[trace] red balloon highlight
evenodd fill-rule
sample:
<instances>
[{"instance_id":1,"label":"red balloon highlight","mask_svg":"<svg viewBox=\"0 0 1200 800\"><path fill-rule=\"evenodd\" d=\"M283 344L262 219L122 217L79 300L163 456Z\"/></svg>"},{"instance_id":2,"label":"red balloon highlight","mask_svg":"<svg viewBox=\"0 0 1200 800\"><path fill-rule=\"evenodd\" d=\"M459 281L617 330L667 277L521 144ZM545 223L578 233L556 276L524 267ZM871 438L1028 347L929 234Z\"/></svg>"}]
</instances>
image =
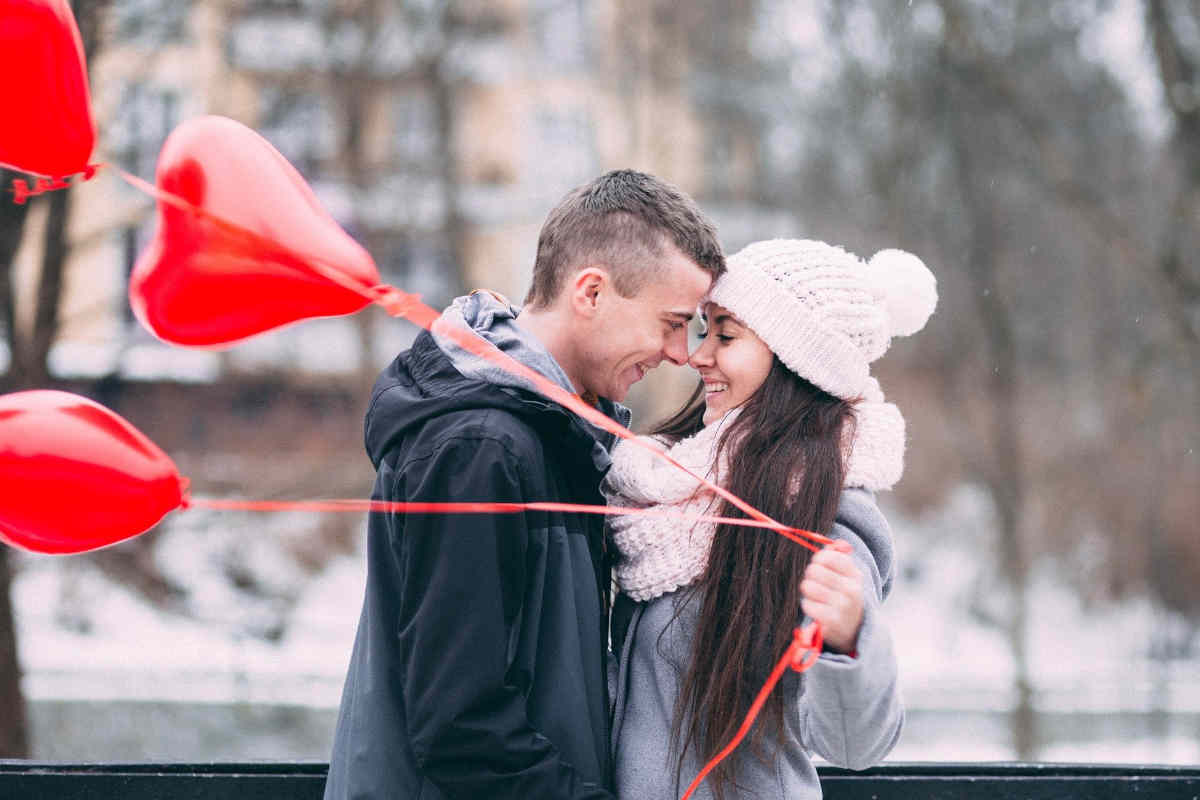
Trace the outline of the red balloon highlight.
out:
<instances>
[{"instance_id":1,"label":"red balloon highlight","mask_svg":"<svg viewBox=\"0 0 1200 800\"><path fill-rule=\"evenodd\" d=\"M183 483L172 460L148 438L117 414L86 398L60 391L39 390L0 395L0 539L14 546L39 553L56 554L79 553L113 544L148 530L183 502Z\"/></svg>"},{"instance_id":2,"label":"red balloon highlight","mask_svg":"<svg viewBox=\"0 0 1200 800\"><path fill-rule=\"evenodd\" d=\"M0 76L0 108L4 109L6 120L0 127L0 164L22 171L58 178L85 171L95 143L95 131L82 41L67 0L0 0Z\"/></svg>"},{"instance_id":3,"label":"red balloon highlight","mask_svg":"<svg viewBox=\"0 0 1200 800\"><path fill-rule=\"evenodd\" d=\"M342 229L323 208L304 179L280 153L255 131L229 118L207 116L189 120L175 129L164 144L157 167L159 223L155 236L136 264L130 282L130 301L137 317L159 338L177 345L222 346L301 319L356 313L374 299L380 279L372 257Z\"/></svg>"}]
</instances>

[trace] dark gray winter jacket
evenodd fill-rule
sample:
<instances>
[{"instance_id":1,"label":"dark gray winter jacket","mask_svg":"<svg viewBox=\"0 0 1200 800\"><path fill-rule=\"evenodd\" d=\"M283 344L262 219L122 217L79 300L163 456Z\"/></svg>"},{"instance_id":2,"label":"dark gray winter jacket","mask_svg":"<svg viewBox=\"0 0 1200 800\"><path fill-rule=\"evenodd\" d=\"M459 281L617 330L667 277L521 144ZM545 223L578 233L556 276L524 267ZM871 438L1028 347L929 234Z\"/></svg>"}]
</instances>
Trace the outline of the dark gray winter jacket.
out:
<instances>
[{"instance_id":1,"label":"dark gray winter jacket","mask_svg":"<svg viewBox=\"0 0 1200 800\"><path fill-rule=\"evenodd\" d=\"M605 676L607 569L602 518L578 514L527 512L515 514L467 515L372 514L369 522L366 594L342 701L325 795L326 800L369 798L574 798L592 800L611 797L608 702ZM607 442L576 416L530 391L462 374L427 332L379 377L366 420L366 445L377 470L374 498L397 501L558 501L597 504ZM484 319L473 306L467 324L503 326L512 321ZM601 409L627 423L625 410L605 403ZM520 359L524 348L504 346Z\"/></svg>"}]
</instances>

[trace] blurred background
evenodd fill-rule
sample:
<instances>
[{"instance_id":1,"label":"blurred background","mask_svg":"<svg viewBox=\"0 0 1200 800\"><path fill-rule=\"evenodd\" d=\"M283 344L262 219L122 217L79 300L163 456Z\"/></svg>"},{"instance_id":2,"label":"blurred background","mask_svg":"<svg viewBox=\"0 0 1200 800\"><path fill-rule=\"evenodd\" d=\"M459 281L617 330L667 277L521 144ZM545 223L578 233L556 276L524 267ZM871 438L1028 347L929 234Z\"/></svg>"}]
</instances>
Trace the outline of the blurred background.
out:
<instances>
[{"instance_id":1,"label":"blurred background","mask_svg":"<svg viewBox=\"0 0 1200 800\"><path fill-rule=\"evenodd\" d=\"M232 116L261 132L302 172L333 216L372 252L385 279L441 307L460 291L483 287L523 298L543 217L568 189L614 167L646 169L688 190L714 218L728 253L758 238L803 235L843 245L865 257L888 246L918 253L939 278L940 307L923 333L895 343L875 371L908 420L907 475L882 501L894 525L901 566L887 610L898 646L910 722L892 760L1039 760L1183 763L1200 761L1200 255L1200 3L1195 0L696 0L394 0L74 0L87 51L102 159L152 181L160 144L178 122L206 112ZM147 536L89 555L55 559L0 549L0 756L72 760L326 759L364 585L362 516L187 511L174 513ZM128 273L155 226L152 200L103 170L94 181L20 205L0 201L0 390L59 387L91 396L125 416L173 457L198 495L257 498L369 497L373 474L361 446L361 419L374 374L412 340L416 328L373 307L352 317L305 322L221 352L168 348L137 325L125 297ZM681 404L695 377L668 364L645 379L631 399L641 429Z\"/></svg>"}]
</instances>

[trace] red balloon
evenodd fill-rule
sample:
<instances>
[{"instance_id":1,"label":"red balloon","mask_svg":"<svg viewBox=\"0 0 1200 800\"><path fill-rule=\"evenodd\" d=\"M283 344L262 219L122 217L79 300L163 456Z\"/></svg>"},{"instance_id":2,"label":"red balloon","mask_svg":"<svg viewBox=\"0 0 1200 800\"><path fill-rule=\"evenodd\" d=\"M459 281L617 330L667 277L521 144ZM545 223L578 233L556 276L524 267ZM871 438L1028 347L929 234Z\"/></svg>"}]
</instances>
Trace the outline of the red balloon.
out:
<instances>
[{"instance_id":1,"label":"red balloon","mask_svg":"<svg viewBox=\"0 0 1200 800\"><path fill-rule=\"evenodd\" d=\"M157 169L157 185L168 197L159 196L159 224L155 237L136 263L130 282L130 302L138 318L161 339L180 345L207 346L227 344L304 318L349 314L360 310L371 300L361 293L379 285L380 278L371 256L344 231L322 207L301 175L264 139L249 128L228 118L208 116L189 120L174 130L162 147ZM182 207L169 196L185 200L191 207Z\"/></svg>"},{"instance_id":2,"label":"red balloon","mask_svg":"<svg viewBox=\"0 0 1200 800\"><path fill-rule=\"evenodd\" d=\"M94 146L95 133L84 54L80 35L67 0L0 0L0 88L0 106L5 118L0 127L0 163L22 171L53 177L63 177L85 171Z\"/></svg>"},{"instance_id":3,"label":"red balloon","mask_svg":"<svg viewBox=\"0 0 1200 800\"><path fill-rule=\"evenodd\" d=\"M110 410L86 398L60 391L39 390L0 395L0 539L14 546L41 553L77 553L109 545L145 532L183 501L183 483L172 460L141 432Z\"/></svg>"}]
</instances>

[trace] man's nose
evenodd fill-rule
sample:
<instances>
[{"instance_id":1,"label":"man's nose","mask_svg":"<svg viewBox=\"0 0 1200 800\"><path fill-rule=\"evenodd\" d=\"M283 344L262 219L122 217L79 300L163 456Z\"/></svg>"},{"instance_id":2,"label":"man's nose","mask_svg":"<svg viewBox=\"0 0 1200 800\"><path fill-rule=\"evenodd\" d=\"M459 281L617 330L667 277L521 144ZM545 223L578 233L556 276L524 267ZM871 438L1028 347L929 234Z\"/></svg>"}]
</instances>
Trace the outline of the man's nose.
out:
<instances>
[{"instance_id":1,"label":"man's nose","mask_svg":"<svg viewBox=\"0 0 1200 800\"><path fill-rule=\"evenodd\" d=\"M682 366L688 362L687 342L686 335L681 336L673 336L668 339L662 352L664 357L676 366Z\"/></svg>"},{"instance_id":2,"label":"man's nose","mask_svg":"<svg viewBox=\"0 0 1200 800\"><path fill-rule=\"evenodd\" d=\"M702 367L711 366L713 362L711 342L714 337L708 337L703 340L700 345L691 355L687 362L692 367L698 369Z\"/></svg>"}]
</instances>

